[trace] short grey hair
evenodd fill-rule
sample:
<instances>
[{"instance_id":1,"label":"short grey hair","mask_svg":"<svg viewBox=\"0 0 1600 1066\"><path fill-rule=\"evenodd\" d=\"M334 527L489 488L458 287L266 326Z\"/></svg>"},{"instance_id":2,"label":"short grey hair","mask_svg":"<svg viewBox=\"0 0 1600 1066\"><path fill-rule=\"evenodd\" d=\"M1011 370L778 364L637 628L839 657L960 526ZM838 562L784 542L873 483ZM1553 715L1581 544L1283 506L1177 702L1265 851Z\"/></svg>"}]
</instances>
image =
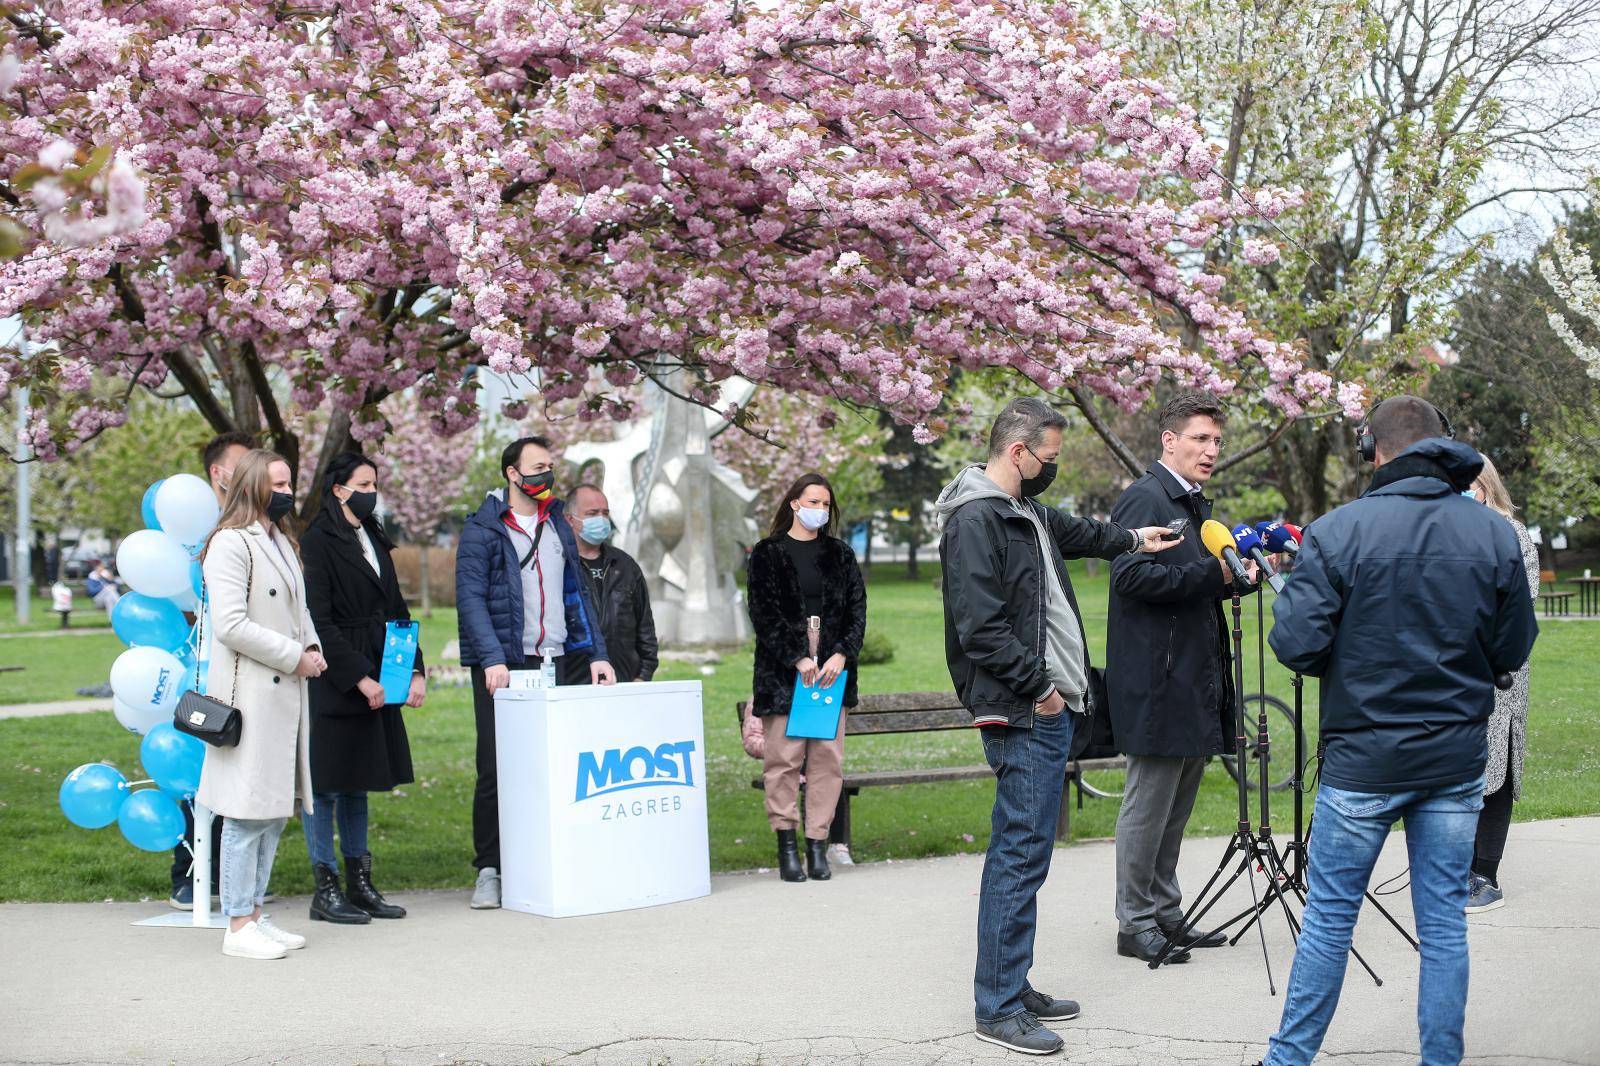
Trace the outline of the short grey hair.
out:
<instances>
[{"instance_id":1,"label":"short grey hair","mask_svg":"<svg viewBox=\"0 0 1600 1066\"><path fill-rule=\"evenodd\" d=\"M593 491L604 496L603 490L599 486L589 482L583 482L573 488L567 495L565 499L565 507L568 512L576 511L579 497L585 490Z\"/></svg>"},{"instance_id":2,"label":"short grey hair","mask_svg":"<svg viewBox=\"0 0 1600 1066\"><path fill-rule=\"evenodd\" d=\"M1051 429L1063 430L1068 424L1067 419L1043 400L1033 397L1019 397L1010 401L993 422L989 437L989 456L994 459L1014 443L1021 442L1031 450L1041 446L1046 432Z\"/></svg>"}]
</instances>

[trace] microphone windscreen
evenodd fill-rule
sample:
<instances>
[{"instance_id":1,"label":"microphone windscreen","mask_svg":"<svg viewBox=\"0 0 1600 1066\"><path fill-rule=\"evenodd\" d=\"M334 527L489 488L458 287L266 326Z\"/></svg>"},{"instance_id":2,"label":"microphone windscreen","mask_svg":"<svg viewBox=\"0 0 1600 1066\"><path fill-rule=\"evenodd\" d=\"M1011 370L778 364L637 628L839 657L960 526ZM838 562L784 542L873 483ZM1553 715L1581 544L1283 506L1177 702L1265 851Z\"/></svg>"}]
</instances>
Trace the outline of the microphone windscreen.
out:
<instances>
[{"instance_id":1,"label":"microphone windscreen","mask_svg":"<svg viewBox=\"0 0 1600 1066\"><path fill-rule=\"evenodd\" d=\"M1294 539L1297 544L1303 542L1303 535L1301 527L1290 523L1284 523L1284 527Z\"/></svg>"},{"instance_id":2,"label":"microphone windscreen","mask_svg":"<svg viewBox=\"0 0 1600 1066\"><path fill-rule=\"evenodd\" d=\"M1243 555L1247 555L1254 549L1260 549L1265 553L1265 546L1262 540L1253 527L1248 524L1241 524L1233 529L1232 533L1239 552Z\"/></svg>"},{"instance_id":3,"label":"microphone windscreen","mask_svg":"<svg viewBox=\"0 0 1600 1066\"><path fill-rule=\"evenodd\" d=\"M1201 527L1201 538L1207 551L1221 560L1225 549L1232 549L1237 550L1233 535L1221 522L1214 520L1206 520Z\"/></svg>"},{"instance_id":4,"label":"microphone windscreen","mask_svg":"<svg viewBox=\"0 0 1600 1066\"><path fill-rule=\"evenodd\" d=\"M1277 553L1292 549L1297 543L1296 538L1290 533L1286 523L1270 523L1264 522L1257 524L1256 529L1266 546L1268 552Z\"/></svg>"}]
</instances>

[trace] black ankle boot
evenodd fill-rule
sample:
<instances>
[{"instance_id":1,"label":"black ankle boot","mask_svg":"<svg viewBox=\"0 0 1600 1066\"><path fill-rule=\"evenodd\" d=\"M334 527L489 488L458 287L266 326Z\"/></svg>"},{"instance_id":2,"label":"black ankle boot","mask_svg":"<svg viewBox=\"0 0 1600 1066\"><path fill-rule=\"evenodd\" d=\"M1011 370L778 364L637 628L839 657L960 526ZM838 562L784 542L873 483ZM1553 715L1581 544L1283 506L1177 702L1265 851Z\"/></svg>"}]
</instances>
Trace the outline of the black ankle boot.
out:
<instances>
[{"instance_id":1,"label":"black ankle boot","mask_svg":"<svg viewBox=\"0 0 1600 1066\"><path fill-rule=\"evenodd\" d=\"M827 839L814 840L808 837L806 841L806 855L809 877L814 880L825 881L831 879L831 873L826 854L828 843Z\"/></svg>"},{"instance_id":2,"label":"black ankle boot","mask_svg":"<svg viewBox=\"0 0 1600 1066\"><path fill-rule=\"evenodd\" d=\"M407 916L404 908L387 902L373 884L371 878L372 856L368 853L356 859L346 857L347 890L350 902L373 918L388 919L399 919Z\"/></svg>"},{"instance_id":3,"label":"black ankle boot","mask_svg":"<svg viewBox=\"0 0 1600 1066\"><path fill-rule=\"evenodd\" d=\"M781 879L787 882L803 882L807 880L799 855L795 830L777 830L779 872Z\"/></svg>"},{"instance_id":4,"label":"black ankle boot","mask_svg":"<svg viewBox=\"0 0 1600 1066\"><path fill-rule=\"evenodd\" d=\"M310 907L310 918L340 924L369 924L372 916L350 902L341 888L337 870L330 866L318 864L313 869L316 888Z\"/></svg>"}]
</instances>

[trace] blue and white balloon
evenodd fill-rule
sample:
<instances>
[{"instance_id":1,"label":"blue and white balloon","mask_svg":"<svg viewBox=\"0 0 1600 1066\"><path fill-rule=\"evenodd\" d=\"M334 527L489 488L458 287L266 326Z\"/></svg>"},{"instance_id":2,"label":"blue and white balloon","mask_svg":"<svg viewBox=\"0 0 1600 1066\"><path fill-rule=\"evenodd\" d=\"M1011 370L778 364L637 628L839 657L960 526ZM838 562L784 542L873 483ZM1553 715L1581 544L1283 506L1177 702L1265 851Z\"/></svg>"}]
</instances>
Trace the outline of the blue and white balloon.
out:
<instances>
[{"instance_id":1,"label":"blue and white balloon","mask_svg":"<svg viewBox=\"0 0 1600 1066\"><path fill-rule=\"evenodd\" d=\"M117 637L130 646L150 646L175 652L187 643L191 628L176 605L171 600L157 599L138 592L130 592L119 599L111 611L112 627Z\"/></svg>"},{"instance_id":2,"label":"blue and white balloon","mask_svg":"<svg viewBox=\"0 0 1600 1066\"><path fill-rule=\"evenodd\" d=\"M154 508L162 529L183 545L199 544L213 529L220 513L215 493L206 481L192 474L178 474L164 480L155 497Z\"/></svg>"},{"instance_id":3,"label":"blue and white balloon","mask_svg":"<svg viewBox=\"0 0 1600 1066\"><path fill-rule=\"evenodd\" d=\"M149 486L143 495L141 503L141 516L146 528L159 531L161 526L155 511L155 497L165 479L158 479Z\"/></svg>"},{"instance_id":4,"label":"blue and white balloon","mask_svg":"<svg viewBox=\"0 0 1600 1066\"><path fill-rule=\"evenodd\" d=\"M106 827L116 820L128 790L127 778L112 766L104 763L90 763L78 767L65 777L60 787L58 798L62 811L70 822L83 828L96 829Z\"/></svg>"},{"instance_id":5,"label":"blue and white balloon","mask_svg":"<svg viewBox=\"0 0 1600 1066\"><path fill-rule=\"evenodd\" d=\"M155 726L145 735L140 747L141 762L146 772L161 790L180 798L191 798L198 788L205 756L204 742L178 731L169 720Z\"/></svg>"},{"instance_id":6,"label":"blue and white balloon","mask_svg":"<svg viewBox=\"0 0 1600 1066\"><path fill-rule=\"evenodd\" d=\"M169 719L180 694L181 679L185 672L184 664L170 652L152 647L133 647L121 654L111 668L110 681L116 701L122 703L132 721L124 720L122 713L118 712L118 720L135 732L143 733L160 720Z\"/></svg>"},{"instance_id":7,"label":"blue and white balloon","mask_svg":"<svg viewBox=\"0 0 1600 1066\"><path fill-rule=\"evenodd\" d=\"M180 542L164 532L146 529L135 532L122 541L117 550L117 570L133 590L158 599L168 599L190 589L190 557Z\"/></svg>"},{"instance_id":8,"label":"blue and white balloon","mask_svg":"<svg viewBox=\"0 0 1600 1066\"><path fill-rule=\"evenodd\" d=\"M128 794L122 803L116 819L125 838L135 846L143 850L155 852L168 851L184 838L185 824L181 808L173 797L157 789L143 789Z\"/></svg>"}]
</instances>

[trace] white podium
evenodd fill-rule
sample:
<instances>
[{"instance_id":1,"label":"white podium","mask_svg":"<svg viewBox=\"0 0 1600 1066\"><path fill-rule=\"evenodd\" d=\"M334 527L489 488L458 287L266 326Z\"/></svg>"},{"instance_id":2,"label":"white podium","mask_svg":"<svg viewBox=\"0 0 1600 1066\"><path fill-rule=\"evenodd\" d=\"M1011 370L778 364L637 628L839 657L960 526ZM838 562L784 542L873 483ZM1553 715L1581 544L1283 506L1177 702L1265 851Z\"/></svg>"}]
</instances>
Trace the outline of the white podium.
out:
<instances>
[{"instance_id":1,"label":"white podium","mask_svg":"<svg viewBox=\"0 0 1600 1066\"><path fill-rule=\"evenodd\" d=\"M501 690L495 694L502 898L504 908L550 917L585 915L670 903L709 895L710 877L701 682L691 681Z\"/></svg>"}]
</instances>

